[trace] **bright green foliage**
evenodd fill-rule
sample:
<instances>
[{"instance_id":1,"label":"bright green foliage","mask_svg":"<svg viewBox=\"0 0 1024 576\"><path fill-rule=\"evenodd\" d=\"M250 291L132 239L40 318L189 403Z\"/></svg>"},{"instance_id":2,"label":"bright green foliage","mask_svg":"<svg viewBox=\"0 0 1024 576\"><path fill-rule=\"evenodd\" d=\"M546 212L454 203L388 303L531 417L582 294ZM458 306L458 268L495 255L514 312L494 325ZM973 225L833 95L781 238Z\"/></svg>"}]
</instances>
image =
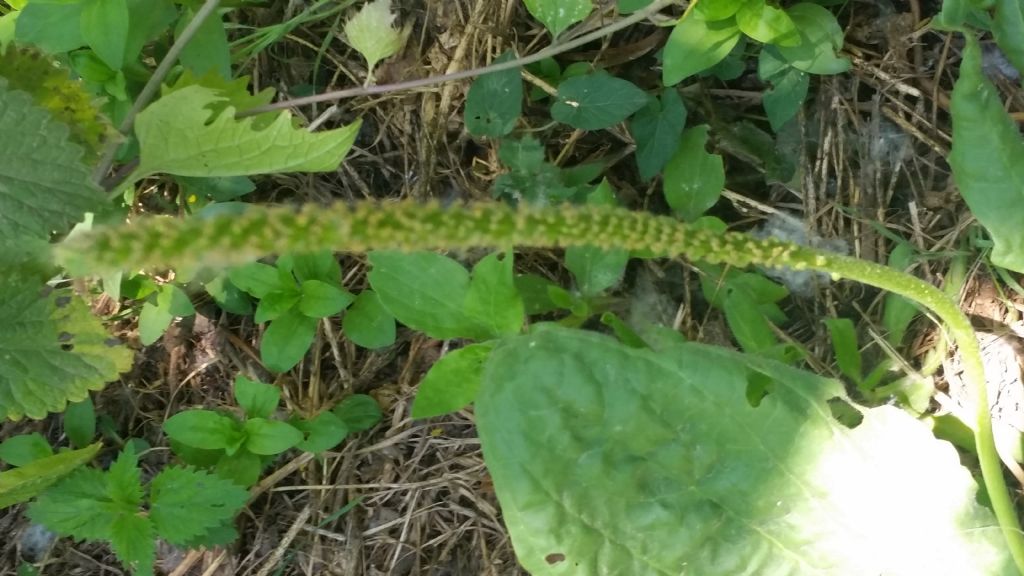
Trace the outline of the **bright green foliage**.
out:
<instances>
[{"instance_id":1,"label":"bright green foliage","mask_svg":"<svg viewBox=\"0 0 1024 576\"><path fill-rule=\"evenodd\" d=\"M164 422L163 428L167 435L172 439L192 447L207 450L224 449L233 452L244 442L244 433L239 422L229 416L224 415L208 410L187 410L176 414Z\"/></svg>"},{"instance_id":2,"label":"bright green foliage","mask_svg":"<svg viewBox=\"0 0 1024 576\"><path fill-rule=\"evenodd\" d=\"M101 444L97 443L79 450L68 451L44 458L35 460L15 469L0 473L0 508L29 500L77 468L92 460L101 448Z\"/></svg>"},{"instance_id":3,"label":"bright green foliage","mask_svg":"<svg viewBox=\"0 0 1024 576\"><path fill-rule=\"evenodd\" d=\"M58 533L80 539L108 541L119 559L139 574L152 574L155 555L155 540L158 536L178 546L211 543L208 532L234 517L247 500L247 491L229 482L190 468L167 468L155 477L150 485L147 511L143 507L147 503L135 454L130 448L122 453L106 473L91 468L77 471L43 494L29 509L29 516L35 521Z\"/></svg>"},{"instance_id":4,"label":"bright green foliage","mask_svg":"<svg viewBox=\"0 0 1024 576\"><path fill-rule=\"evenodd\" d=\"M382 303L379 296L372 290L364 290L356 298L354 302L343 317L342 326L345 336L357 345L369 349L375 349L389 346L395 342L396 334L395 319Z\"/></svg>"},{"instance_id":5,"label":"bright green foliage","mask_svg":"<svg viewBox=\"0 0 1024 576\"><path fill-rule=\"evenodd\" d=\"M140 313L138 327L140 340L143 345L149 345L154 343L160 338L176 317L184 317L193 315L195 310L191 301L182 289L173 284L165 284L159 287L159 291L144 304Z\"/></svg>"},{"instance_id":6,"label":"bright green foliage","mask_svg":"<svg viewBox=\"0 0 1024 576\"><path fill-rule=\"evenodd\" d=\"M481 75L473 82L467 94L464 114L466 128L473 136L483 136L495 138L507 135L513 131L522 111L523 85L518 68ZM514 52L508 51L493 62L496 64L512 60L515 56Z\"/></svg>"},{"instance_id":7,"label":"bright green foliage","mask_svg":"<svg viewBox=\"0 0 1024 576\"><path fill-rule=\"evenodd\" d=\"M1019 0L994 0L995 8L993 15L992 30L999 47L1017 70L1024 70L1024 8Z\"/></svg>"},{"instance_id":8,"label":"bright green foliage","mask_svg":"<svg viewBox=\"0 0 1024 576\"><path fill-rule=\"evenodd\" d=\"M648 104L649 98L647 94L629 81L612 76L605 72L596 72L591 74L570 78L559 85L556 100L551 109L552 118L575 128L583 130L595 130L608 128L622 121Z\"/></svg>"},{"instance_id":9,"label":"bright green foliage","mask_svg":"<svg viewBox=\"0 0 1024 576\"><path fill-rule=\"evenodd\" d=\"M588 16L593 8L592 0L522 0L531 15L539 21L556 37L573 24L582 20Z\"/></svg>"},{"instance_id":10,"label":"bright green foliage","mask_svg":"<svg viewBox=\"0 0 1024 576\"><path fill-rule=\"evenodd\" d=\"M770 88L764 92L762 102L771 126L773 130L777 131L787 122L794 117L802 106L807 94L809 86L809 74L789 65L773 47L764 47L760 54L758 65L758 74L762 81L770 84Z\"/></svg>"},{"instance_id":11,"label":"bright green foliage","mask_svg":"<svg viewBox=\"0 0 1024 576\"><path fill-rule=\"evenodd\" d=\"M227 35L221 16L215 12L208 16L182 51L178 58L186 70L198 76L203 76L212 74L224 79L231 78L231 57ZM186 8L182 13L175 30L175 36L178 37L195 16L195 11Z\"/></svg>"},{"instance_id":12,"label":"bright green foliage","mask_svg":"<svg viewBox=\"0 0 1024 576\"><path fill-rule=\"evenodd\" d=\"M79 402L69 403L62 417L64 432L73 445L79 447L85 447L93 440L96 434L96 418L95 409L91 398L87 396L84 400Z\"/></svg>"},{"instance_id":13,"label":"bright green foliage","mask_svg":"<svg viewBox=\"0 0 1024 576\"><path fill-rule=\"evenodd\" d=\"M370 254L369 260L373 267L368 277L385 308L399 321L436 339L467 338L483 340L517 332L522 325L524 313L521 301L514 287L511 256L499 261L496 254L487 257L475 266L473 276L459 263L442 255L429 252L406 253L378 251Z\"/></svg>"},{"instance_id":14,"label":"bright green foliage","mask_svg":"<svg viewBox=\"0 0 1024 576\"><path fill-rule=\"evenodd\" d=\"M82 0L81 28L82 40L113 70L121 69L125 61L125 56L129 31L129 8L127 0Z\"/></svg>"},{"instance_id":15,"label":"bright green foliage","mask_svg":"<svg viewBox=\"0 0 1024 576\"><path fill-rule=\"evenodd\" d=\"M46 295L40 295L36 286L19 282L16 277L0 278L0 323L4 328L0 333L0 363L4 367L0 374L0 418L19 419L24 416L41 419L49 412L62 411L68 400L76 401L84 399L88 390L97 390L131 366L131 353L116 340L112 339L84 302L67 290L53 291Z\"/></svg>"},{"instance_id":16,"label":"bright green foliage","mask_svg":"<svg viewBox=\"0 0 1024 576\"><path fill-rule=\"evenodd\" d=\"M999 93L982 72L980 49L977 42L969 37L961 64L960 73L952 94L953 140L950 162L957 187L974 215L988 231L994 243L990 258L995 265L1024 273L1024 211L1020 210L1024 192L1024 144L1016 124L1005 112Z\"/></svg>"},{"instance_id":17,"label":"bright green foliage","mask_svg":"<svg viewBox=\"0 0 1024 576\"><path fill-rule=\"evenodd\" d=\"M402 323L437 339L467 337L478 329L461 309L469 290L470 274L461 264L440 254L425 252L407 254L398 252L375 252L368 255L372 268L368 276L372 287L391 314Z\"/></svg>"},{"instance_id":18,"label":"bright green foliage","mask_svg":"<svg viewBox=\"0 0 1024 576\"><path fill-rule=\"evenodd\" d=\"M280 388L239 376L235 380L235 398L244 413L244 419L208 410L187 410L174 415L164 423L164 428L176 453L187 463L207 468L214 468L217 475L244 486L255 484L262 469L274 456L294 447L307 451L320 452L332 448L341 442L349 432L359 430L360 422L366 418L357 412L346 417L339 413L325 412L306 421L294 416L286 422L274 418L281 396ZM379 407L370 399L375 414L373 422L380 418ZM368 410L364 405L360 410Z\"/></svg>"},{"instance_id":19,"label":"bright green foliage","mask_svg":"<svg viewBox=\"0 0 1024 576\"><path fill-rule=\"evenodd\" d=\"M688 129L684 132L679 145L664 172L664 191L667 202L674 212L684 219L690 221L694 220L715 204L720 197L725 181L724 164L721 156L707 152L708 126L702 125Z\"/></svg>"},{"instance_id":20,"label":"bright green foliage","mask_svg":"<svg viewBox=\"0 0 1024 576\"><path fill-rule=\"evenodd\" d=\"M41 435L37 433L29 433L10 437L0 444L0 459L10 465L16 467L25 466L33 462L53 455L53 450L47 440Z\"/></svg>"},{"instance_id":21,"label":"bright green foliage","mask_svg":"<svg viewBox=\"0 0 1024 576\"><path fill-rule=\"evenodd\" d=\"M71 141L82 146L87 157L97 153L112 129L100 115L80 82L71 79L69 72L64 68L56 65L40 53L30 50L10 48L0 55L0 76L7 80L9 89L28 92L36 104L45 109L57 120L69 128Z\"/></svg>"},{"instance_id":22,"label":"bright green foliage","mask_svg":"<svg viewBox=\"0 0 1024 576\"><path fill-rule=\"evenodd\" d=\"M249 418L244 422L245 443L244 448L255 455L274 455L279 454L293 447L302 442L304 437L303 433L294 427L284 422L264 419L265 418Z\"/></svg>"},{"instance_id":23,"label":"bright green foliage","mask_svg":"<svg viewBox=\"0 0 1024 576\"><path fill-rule=\"evenodd\" d=\"M664 49L662 79L665 86L672 86L683 80L715 65L727 56L740 39L741 32L734 19L709 20L705 18L700 8L708 3L699 3L697 9L675 26Z\"/></svg>"},{"instance_id":24,"label":"bright green foliage","mask_svg":"<svg viewBox=\"0 0 1024 576\"><path fill-rule=\"evenodd\" d=\"M731 333L743 351L753 354L765 354L774 348L778 341L772 329L772 325L760 310L757 302L751 300L748 294L740 290L729 290L724 297L723 311Z\"/></svg>"},{"instance_id":25,"label":"bright green foliage","mask_svg":"<svg viewBox=\"0 0 1024 576\"><path fill-rule=\"evenodd\" d=\"M462 304L464 313L476 324L482 328L486 336L497 337L517 334L521 331L525 317L524 306L514 284L514 258L512 253L492 253L479 261L473 268L472 276L465 299Z\"/></svg>"},{"instance_id":26,"label":"bright green foliage","mask_svg":"<svg viewBox=\"0 0 1024 576\"><path fill-rule=\"evenodd\" d=\"M244 504L247 499L247 493L235 485L208 474L188 468L170 467L156 476L150 486L151 517L160 536L172 544L183 545L202 536L208 531L231 519Z\"/></svg>"},{"instance_id":27,"label":"bright green foliage","mask_svg":"<svg viewBox=\"0 0 1024 576\"><path fill-rule=\"evenodd\" d=\"M794 46L778 45L778 49L782 56L794 67L805 72L816 74L836 74L847 71L851 65L849 61L836 55L843 45L843 32L834 15L827 9L817 4L807 2L794 5L786 10L801 36L801 42Z\"/></svg>"},{"instance_id":28,"label":"bright green foliage","mask_svg":"<svg viewBox=\"0 0 1024 576\"><path fill-rule=\"evenodd\" d=\"M748 0L742 4L736 14L736 22L741 31L749 37L759 42L784 46L794 46L800 44L801 40L794 22L786 12L780 8L769 5L763 0Z\"/></svg>"},{"instance_id":29,"label":"bright green foliage","mask_svg":"<svg viewBox=\"0 0 1024 576\"><path fill-rule=\"evenodd\" d=\"M230 80L214 72L209 72L203 75L197 75L187 68L172 86L162 86L161 96L166 96L174 92L193 86L200 86L216 91L218 100L206 106L212 117L218 116L231 106L237 111L243 111L268 104L273 101L275 93L273 88L267 87L254 94L249 90L250 78L246 76ZM254 127L259 128L276 119L274 112L255 116ZM248 192L255 188L247 178L233 181L234 186L241 186ZM223 201L242 195L236 193L226 197L220 196L219 200ZM182 178L186 182L210 182L207 180Z\"/></svg>"},{"instance_id":30,"label":"bright green foliage","mask_svg":"<svg viewBox=\"0 0 1024 576\"><path fill-rule=\"evenodd\" d=\"M687 116L687 110L678 92L673 88L666 88L658 100L651 100L649 104L637 112L628 124L637 146L635 157L640 177L645 180L650 180L663 169L679 145Z\"/></svg>"},{"instance_id":31,"label":"bright green foliage","mask_svg":"<svg viewBox=\"0 0 1024 576\"><path fill-rule=\"evenodd\" d=\"M355 394L346 398L333 408L332 412L344 422L350 432L354 433L366 430L377 424L382 419L382 413L379 404L371 397L367 395Z\"/></svg>"},{"instance_id":32,"label":"bright green foliage","mask_svg":"<svg viewBox=\"0 0 1024 576\"><path fill-rule=\"evenodd\" d=\"M343 128L313 133L293 126L291 117L284 112L267 126L255 126L253 118L234 119L234 108L228 107L213 119L208 108L226 100L217 91L196 85L173 91L152 104L139 114L136 124L136 133L140 146L140 164L134 175L135 179L157 173L202 177L247 175L295 171L321 172L335 170L352 145L360 125L358 121Z\"/></svg>"},{"instance_id":33,"label":"bright green foliage","mask_svg":"<svg viewBox=\"0 0 1024 576\"><path fill-rule=\"evenodd\" d=\"M81 160L82 149L69 140L69 129L33 102L32 97L27 93L11 90L7 81L0 77L0 133L17 134L19 138L5 138L0 141L0 239L33 238L47 239L52 232L65 233L83 217L84 212L97 211L102 205L102 195L90 182L90 171Z\"/></svg>"},{"instance_id":34,"label":"bright green foliage","mask_svg":"<svg viewBox=\"0 0 1024 576\"><path fill-rule=\"evenodd\" d=\"M301 295L299 299L299 309L303 314L315 318L322 318L338 314L352 303L355 297L350 293L339 287L319 280L307 280L301 283Z\"/></svg>"},{"instance_id":35,"label":"bright green foliage","mask_svg":"<svg viewBox=\"0 0 1024 576\"><path fill-rule=\"evenodd\" d=\"M707 21L716 21L728 19L734 16L746 2L746 0L712 0L699 2L696 7L696 12Z\"/></svg>"},{"instance_id":36,"label":"bright green foliage","mask_svg":"<svg viewBox=\"0 0 1024 576\"><path fill-rule=\"evenodd\" d=\"M252 380L243 376L236 376L234 383L234 396L238 404L242 409L247 417L254 418L268 418L275 412L280 401L281 395L280 389L276 386Z\"/></svg>"},{"instance_id":37,"label":"bright green foliage","mask_svg":"<svg viewBox=\"0 0 1024 576\"><path fill-rule=\"evenodd\" d=\"M260 347L261 356L267 368L276 372L284 372L291 369L300 362L313 343L317 331L318 320L303 314L291 308L272 322L267 328L261 340Z\"/></svg>"},{"instance_id":38,"label":"bright green foliage","mask_svg":"<svg viewBox=\"0 0 1024 576\"><path fill-rule=\"evenodd\" d=\"M885 337L887 342L896 347L900 346L911 322L920 313L916 305L904 297L894 294L886 294L884 302L882 324L887 330ZM888 262L889 266L901 271L908 272L915 259L915 251L912 245L906 242L899 242L890 252Z\"/></svg>"},{"instance_id":39,"label":"bright green foliage","mask_svg":"<svg viewBox=\"0 0 1024 576\"><path fill-rule=\"evenodd\" d=\"M344 421L332 412L327 411L320 414L308 420L292 419L289 423L304 434L304 439L295 446L301 450L313 453L319 453L330 449L340 444L349 433L348 427Z\"/></svg>"},{"instance_id":40,"label":"bright green foliage","mask_svg":"<svg viewBox=\"0 0 1024 576\"><path fill-rule=\"evenodd\" d=\"M858 385L862 380L862 367L860 349L858 343L856 328L853 322L847 318L829 318L824 321L830 334L837 364L842 374Z\"/></svg>"},{"instance_id":41,"label":"bright green foliage","mask_svg":"<svg viewBox=\"0 0 1024 576\"><path fill-rule=\"evenodd\" d=\"M744 351L784 361L792 361L793 350L789 345L780 344L773 324L785 322L786 316L777 303L789 295L788 289L757 272L750 272L704 264L698 266L702 273L700 278L703 295L711 305L723 311L728 325L735 339Z\"/></svg>"},{"instance_id":42,"label":"bright green foliage","mask_svg":"<svg viewBox=\"0 0 1024 576\"><path fill-rule=\"evenodd\" d=\"M301 361L315 338L318 320L339 313L352 303L355 297L340 286L340 268L331 251L286 255L278 259L276 267L257 262L234 268L228 273L232 283L260 300L254 318L257 323L271 322L260 343L261 356L268 368L280 372L288 371Z\"/></svg>"},{"instance_id":43,"label":"bright green foliage","mask_svg":"<svg viewBox=\"0 0 1024 576\"><path fill-rule=\"evenodd\" d=\"M46 2L34 1L28 3L19 13L16 26L16 37L17 41L34 45L47 52L53 54L68 52L85 45L80 23L84 6L82 2Z\"/></svg>"},{"instance_id":44,"label":"bright green foliage","mask_svg":"<svg viewBox=\"0 0 1024 576\"><path fill-rule=\"evenodd\" d=\"M844 395L840 384L767 361L699 344L679 345L666 355L624 346L605 336L547 327L499 346L488 364L475 411L485 457L521 564L533 574L677 574L683 570L701 575L770 574L1009 574L1013 569L991 513L977 504L977 486L950 445L935 440L922 424L891 406L864 411L861 426L851 430L832 419L826 401ZM745 398L749 382L769 380L767 394L756 408Z\"/></svg>"},{"instance_id":45,"label":"bright green foliage","mask_svg":"<svg viewBox=\"0 0 1024 576\"><path fill-rule=\"evenodd\" d=\"M495 342L485 342L464 347L448 353L433 365L421 382L411 412L412 418L427 418L442 415L462 409L474 401L481 385L484 367L495 346Z\"/></svg>"},{"instance_id":46,"label":"bright green foliage","mask_svg":"<svg viewBox=\"0 0 1024 576\"><path fill-rule=\"evenodd\" d=\"M401 30L393 28L396 15L391 12L391 0L369 0L344 25L345 41L364 57L367 63L368 75L372 80L374 67L380 61L396 54L403 48L410 30L408 27Z\"/></svg>"}]
</instances>

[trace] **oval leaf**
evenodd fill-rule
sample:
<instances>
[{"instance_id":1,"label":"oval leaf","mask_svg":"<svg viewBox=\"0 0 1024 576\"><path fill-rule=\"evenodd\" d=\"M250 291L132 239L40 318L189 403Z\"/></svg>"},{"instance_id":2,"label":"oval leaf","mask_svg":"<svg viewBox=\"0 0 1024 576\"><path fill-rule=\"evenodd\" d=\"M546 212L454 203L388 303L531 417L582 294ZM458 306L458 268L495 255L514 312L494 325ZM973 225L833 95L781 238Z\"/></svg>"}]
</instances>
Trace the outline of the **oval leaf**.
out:
<instances>
[{"instance_id":1,"label":"oval leaf","mask_svg":"<svg viewBox=\"0 0 1024 576\"><path fill-rule=\"evenodd\" d=\"M627 347L603 335L547 327L508 341L493 352L476 405L477 422L485 458L520 562L530 574L696 574L710 576L744 574L874 574L913 576L924 574L1011 574L1013 565L991 512L977 503L978 487L950 444L936 440L926 426L893 406L865 410L860 425L850 430L831 416L828 399L844 395L840 384L769 361L699 344L678 345L668 355ZM768 393L755 408L745 397L749 385L769 380Z\"/></svg>"},{"instance_id":2,"label":"oval leaf","mask_svg":"<svg viewBox=\"0 0 1024 576\"><path fill-rule=\"evenodd\" d=\"M720 197L725 181L724 167L722 157L706 151L708 125L701 125L686 130L683 135L680 144L665 170L664 177L664 193L669 206L684 219L690 221L694 220L715 204Z\"/></svg>"},{"instance_id":3,"label":"oval leaf","mask_svg":"<svg viewBox=\"0 0 1024 576\"><path fill-rule=\"evenodd\" d=\"M382 303L378 295L373 290L365 290L359 294L351 307L347 310L342 322L342 327L346 336L357 345L369 349L375 349L389 346L395 342L396 334L395 319Z\"/></svg>"},{"instance_id":4,"label":"oval leaf","mask_svg":"<svg viewBox=\"0 0 1024 576\"><path fill-rule=\"evenodd\" d=\"M295 446L304 440L304 434L296 428L284 422L259 418L250 418L245 423L245 432L246 436L245 447L248 451L258 455L274 455L279 454Z\"/></svg>"},{"instance_id":5,"label":"oval leaf","mask_svg":"<svg viewBox=\"0 0 1024 576\"><path fill-rule=\"evenodd\" d=\"M230 417L208 410L188 410L176 414L163 423L163 429L169 438L186 445L207 450L226 449L237 444L241 436L241 426L237 421Z\"/></svg>"},{"instance_id":6,"label":"oval leaf","mask_svg":"<svg viewBox=\"0 0 1024 576\"><path fill-rule=\"evenodd\" d=\"M601 72L570 78L559 85L557 99L551 110L552 118L581 130L595 130L608 128L622 121L649 103L649 98L647 94L630 82Z\"/></svg>"},{"instance_id":7,"label":"oval leaf","mask_svg":"<svg viewBox=\"0 0 1024 576\"><path fill-rule=\"evenodd\" d=\"M687 78L710 68L724 59L738 42L741 36L740 30L733 18L713 21L705 20L697 9L675 26L664 49L662 78L664 86L672 86Z\"/></svg>"},{"instance_id":8,"label":"oval leaf","mask_svg":"<svg viewBox=\"0 0 1024 576\"><path fill-rule=\"evenodd\" d=\"M448 353L432 366L420 384L412 409L412 418L428 418L454 412L465 407L474 401L482 381L483 368L495 346L492 341L468 346Z\"/></svg>"}]
</instances>

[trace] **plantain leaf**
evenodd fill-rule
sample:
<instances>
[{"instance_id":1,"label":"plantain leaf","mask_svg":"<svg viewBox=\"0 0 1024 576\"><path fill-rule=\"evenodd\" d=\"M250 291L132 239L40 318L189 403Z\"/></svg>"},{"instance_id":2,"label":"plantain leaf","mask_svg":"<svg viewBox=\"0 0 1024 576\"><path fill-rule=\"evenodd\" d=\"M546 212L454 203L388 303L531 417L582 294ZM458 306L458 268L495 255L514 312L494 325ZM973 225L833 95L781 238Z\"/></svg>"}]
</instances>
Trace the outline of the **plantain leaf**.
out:
<instances>
[{"instance_id":1,"label":"plantain leaf","mask_svg":"<svg viewBox=\"0 0 1024 576\"><path fill-rule=\"evenodd\" d=\"M486 462L520 563L533 575L596 574L733 576L739 574L809 574L915 576L926 574L1015 574L993 514L977 502L978 487L950 444L936 440L926 426L893 406L862 410L863 421L852 430L833 419L828 400L843 396L842 385L774 362L700 344L677 344L666 354L625 346L606 336L544 325L531 334L504 341L492 354L476 404L477 423ZM768 385L756 408L747 398L748 387Z\"/></svg>"},{"instance_id":2,"label":"plantain leaf","mask_svg":"<svg viewBox=\"0 0 1024 576\"><path fill-rule=\"evenodd\" d=\"M167 173L182 176L235 176L296 171L324 172L336 169L353 144L360 125L359 120L343 128L313 133L293 126L291 117L284 112L268 125L256 127L252 118L235 119L235 108L229 106L212 118L208 107L222 104L225 99L217 91L194 84L175 91L156 101L138 116L136 132L140 145L140 164L133 176L139 178L156 173Z\"/></svg>"},{"instance_id":3,"label":"plantain leaf","mask_svg":"<svg viewBox=\"0 0 1024 576\"><path fill-rule=\"evenodd\" d=\"M1024 145L1017 126L1005 112L998 92L983 74L980 48L976 40L968 34L958 79L953 90L951 108L953 120L953 144L949 161L956 184L975 217L985 226L995 244L990 257L993 264L1024 273L1024 212L1021 208L1024 197Z\"/></svg>"}]
</instances>

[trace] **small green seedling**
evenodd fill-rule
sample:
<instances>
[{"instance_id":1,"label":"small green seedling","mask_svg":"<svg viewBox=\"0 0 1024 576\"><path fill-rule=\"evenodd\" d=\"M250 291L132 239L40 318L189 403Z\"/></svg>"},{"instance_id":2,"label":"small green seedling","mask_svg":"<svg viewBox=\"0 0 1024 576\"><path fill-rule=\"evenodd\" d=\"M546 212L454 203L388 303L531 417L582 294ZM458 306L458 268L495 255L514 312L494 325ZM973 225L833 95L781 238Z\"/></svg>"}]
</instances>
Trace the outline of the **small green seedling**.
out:
<instances>
[{"instance_id":1,"label":"small green seedling","mask_svg":"<svg viewBox=\"0 0 1024 576\"><path fill-rule=\"evenodd\" d=\"M92 468L80 468L42 494L28 509L29 517L56 533L82 540L108 541L117 557L136 574L153 575L156 539L160 538L176 546L191 548L226 544L238 536L231 522L248 498L247 491L232 482L190 467L168 467L155 476L145 489L142 483L138 459L130 445L105 472Z\"/></svg>"},{"instance_id":2,"label":"small green seedling","mask_svg":"<svg viewBox=\"0 0 1024 576\"><path fill-rule=\"evenodd\" d=\"M333 412L327 411L308 419L293 417L286 422L275 418L282 392L277 387L238 376L234 383L234 396L245 417L240 418L229 412L199 409L182 411L168 419L163 426L175 452L186 463L205 468L211 468L220 476L233 481L242 486L250 486L258 481L263 469L278 455L293 448L316 453L330 449L342 442L348 433L365 428L366 418L358 411L346 417L341 407L350 405L342 402ZM381 416L377 407L375 423Z\"/></svg>"},{"instance_id":3,"label":"small green seedling","mask_svg":"<svg viewBox=\"0 0 1024 576\"><path fill-rule=\"evenodd\" d=\"M232 284L259 300L254 319L257 323L270 322L260 344L261 357L268 368L279 373L290 370L305 356L315 337L319 319L337 315L358 300L356 296L341 287L341 273L339 265L330 251L291 255L278 258L275 266L257 262L234 268L228 274ZM346 334L355 342L377 347L389 345L394 339L394 321L378 303L372 294L358 302L355 319L346 322Z\"/></svg>"}]
</instances>

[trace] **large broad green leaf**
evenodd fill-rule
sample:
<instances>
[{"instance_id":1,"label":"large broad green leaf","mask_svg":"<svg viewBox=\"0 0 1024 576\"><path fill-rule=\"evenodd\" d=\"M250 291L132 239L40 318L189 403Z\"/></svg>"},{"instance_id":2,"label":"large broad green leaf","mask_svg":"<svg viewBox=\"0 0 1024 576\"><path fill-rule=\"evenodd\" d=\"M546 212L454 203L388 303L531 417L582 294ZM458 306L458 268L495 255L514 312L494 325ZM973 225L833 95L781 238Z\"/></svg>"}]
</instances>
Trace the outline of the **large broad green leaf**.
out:
<instances>
[{"instance_id":1,"label":"large broad green leaf","mask_svg":"<svg viewBox=\"0 0 1024 576\"><path fill-rule=\"evenodd\" d=\"M97 390L131 366L131 353L117 339L110 336L84 303L68 290L58 290L42 296L37 285L9 277L0 279L0 361L0 418L18 419L24 416L41 419L49 412L61 412L68 401L79 401L85 399L89 390Z\"/></svg>"},{"instance_id":2,"label":"large broad green leaf","mask_svg":"<svg viewBox=\"0 0 1024 576\"><path fill-rule=\"evenodd\" d=\"M10 89L7 80L0 78L0 132L8 136L0 140L0 239L35 238L47 239L52 232L64 233L82 219L85 212L95 211L103 205L103 194L91 184L89 170L81 160L83 149L69 140L69 129L57 121L44 109L36 106L28 93Z\"/></svg>"},{"instance_id":3,"label":"large broad green leaf","mask_svg":"<svg viewBox=\"0 0 1024 576\"><path fill-rule=\"evenodd\" d=\"M167 173L182 176L232 176L297 171L323 172L336 169L352 145L360 125L358 121L339 129L315 132L293 127L290 115L283 113L267 126L256 127L252 118L236 120L234 108L228 107L213 119L207 108L225 101L216 91L195 84L173 92L156 101L138 116L135 129L140 145L140 164L134 175L138 178L155 173Z\"/></svg>"},{"instance_id":4,"label":"large broad green leaf","mask_svg":"<svg viewBox=\"0 0 1024 576\"><path fill-rule=\"evenodd\" d=\"M477 421L485 457L520 563L534 575L601 574L734 576L738 574L797 575L805 574L915 576L926 574L998 575L1015 573L993 515L977 503L977 485L950 444L936 440L925 426L892 406L863 411L862 423L851 430L833 419L827 401L844 394L840 384L772 362L701 344L680 344L664 354L623 346L607 336L545 326L533 334L508 340L493 352L477 402ZM767 394L755 408L746 398L747 387L767 384Z\"/></svg>"},{"instance_id":5,"label":"large broad green leaf","mask_svg":"<svg viewBox=\"0 0 1024 576\"><path fill-rule=\"evenodd\" d=\"M1024 148L1024 143L1016 125L1005 112L998 92L982 73L980 48L974 39L968 36L958 79L952 93L953 142L950 160L956 184L975 217L986 227L994 242L990 260L997 265L1024 273Z\"/></svg>"},{"instance_id":6,"label":"large broad green leaf","mask_svg":"<svg viewBox=\"0 0 1024 576\"><path fill-rule=\"evenodd\" d=\"M0 474L0 508L26 501L36 496L48 487L74 470L93 459L102 447L100 442L79 450L70 451L34 461L24 466Z\"/></svg>"}]
</instances>

